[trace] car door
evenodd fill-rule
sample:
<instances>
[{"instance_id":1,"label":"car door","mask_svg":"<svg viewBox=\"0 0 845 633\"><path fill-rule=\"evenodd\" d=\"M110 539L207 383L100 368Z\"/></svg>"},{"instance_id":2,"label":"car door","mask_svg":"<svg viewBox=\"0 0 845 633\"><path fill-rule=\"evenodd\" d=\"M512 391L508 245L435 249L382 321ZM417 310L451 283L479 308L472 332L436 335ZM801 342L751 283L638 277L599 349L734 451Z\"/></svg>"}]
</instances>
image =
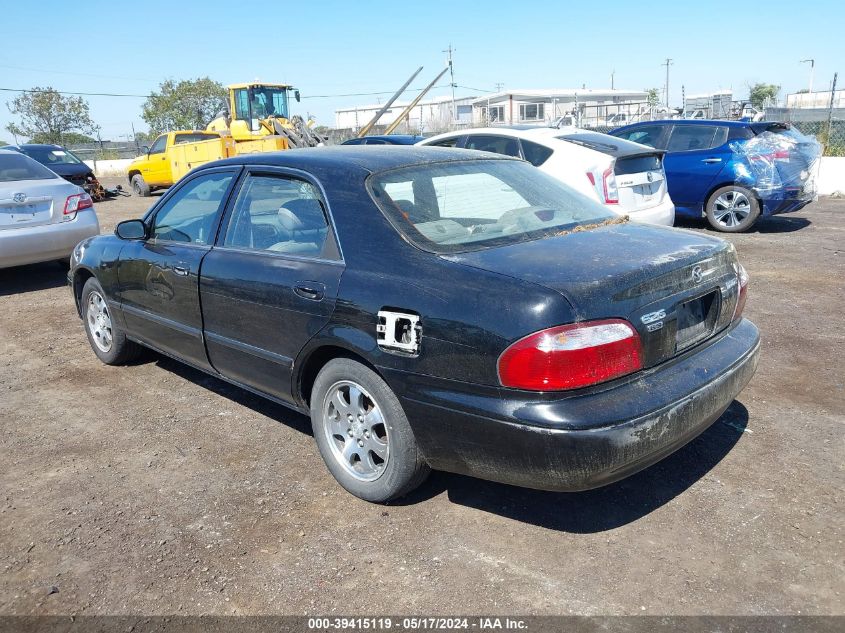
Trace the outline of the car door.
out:
<instances>
[{"instance_id":1,"label":"car door","mask_svg":"<svg viewBox=\"0 0 845 633\"><path fill-rule=\"evenodd\" d=\"M664 168L667 176L669 195L677 207L698 208L702 206L705 198L715 180L730 158L731 153L726 143L728 130L726 126L699 124L677 124L672 126L666 146L667 153L664 158Z\"/></svg>"},{"instance_id":2,"label":"car door","mask_svg":"<svg viewBox=\"0 0 845 633\"><path fill-rule=\"evenodd\" d=\"M317 182L302 173L267 167L250 167L245 175L236 198L226 216L215 246L204 259L200 281L200 296L208 355L212 366L227 378L285 401L292 401L291 383L293 362L308 340L328 322L334 309L339 281L344 268L337 240L329 219L326 201Z\"/></svg>"},{"instance_id":3,"label":"car door","mask_svg":"<svg viewBox=\"0 0 845 633\"><path fill-rule=\"evenodd\" d=\"M146 163L142 169L142 175L147 184L152 186L161 185L167 185L172 184L170 164L166 153L168 138L168 134L163 134L156 139L149 151Z\"/></svg>"},{"instance_id":4,"label":"car door","mask_svg":"<svg viewBox=\"0 0 845 633\"><path fill-rule=\"evenodd\" d=\"M203 340L198 285L201 263L213 244L224 206L240 169L217 168L204 170L184 180L161 200L144 221L148 224L148 239L129 241L122 249L117 269L120 299L128 334L148 345L202 368L209 368Z\"/></svg>"}]
</instances>

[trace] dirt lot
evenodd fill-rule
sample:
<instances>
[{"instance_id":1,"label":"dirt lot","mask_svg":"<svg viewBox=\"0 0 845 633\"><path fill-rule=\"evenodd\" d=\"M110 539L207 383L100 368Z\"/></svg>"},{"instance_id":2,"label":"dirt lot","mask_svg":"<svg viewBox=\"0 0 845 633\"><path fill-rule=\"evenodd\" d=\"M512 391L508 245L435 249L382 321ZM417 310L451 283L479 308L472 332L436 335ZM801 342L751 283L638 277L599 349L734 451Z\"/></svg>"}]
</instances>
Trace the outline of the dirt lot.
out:
<instances>
[{"instance_id":1,"label":"dirt lot","mask_svg":"<svg viewBox=\"0 0 845 633\"><path fill-rule=\"evenodd\" d=\"M102 366L89 348L59 266L48 264L0 271L0 457L3 471L0 509L0 614L184 613L363 614L547 613L552 614L843 614L843 459L845 308L844 200L824 200L795 215L763 221L753 233L731 237L752 277L747 315L760 326L764 342L760 368L754 380L718 423L690 445L654 467L617 485L583 494L540 493L437 472L415 496L387 508L358 501L336 485L321 462L305 418L153 353L131 367ZM132 197L97 205L103 231L111 231L118 220L139 216L151 200Z\"/></svg>"}]
</instances>

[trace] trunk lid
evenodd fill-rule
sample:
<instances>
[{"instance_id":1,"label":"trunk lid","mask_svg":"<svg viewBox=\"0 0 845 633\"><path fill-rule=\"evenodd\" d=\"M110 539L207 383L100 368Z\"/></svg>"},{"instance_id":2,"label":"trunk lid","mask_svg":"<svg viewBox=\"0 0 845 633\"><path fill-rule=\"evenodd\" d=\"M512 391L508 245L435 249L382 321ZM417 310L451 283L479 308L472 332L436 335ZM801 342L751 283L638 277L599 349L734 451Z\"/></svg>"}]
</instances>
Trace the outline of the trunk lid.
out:
<instances>
[{"instance_id":1,"label":"trunk lid","mask_svg":"<svg viewBox=\"0 0 845 633\"><path fill-rule=\"evenodd\" d=\"M729 325L737 302L738 288L735 252L728 242L685 231L635 223L608 226L495 248L445 256L449 260L510 276L547 287L560 293L572 304L579 320L622 318L628 320L637 330L642 340L645 366L653 366L709 338Z\"/></svg>"},{"instance_id":2,"label":"trunk lid","mask_svg":"<svg viewBox=\"0 0 845 633\"><path fill-rule=\"evenodd\" d=\"M57 223L63 220L63 204L68 196L78 192L78 188L62 179L57 178L49 180L26 180L6 182L0 182L0 230L6 230Z\"/></svg>"},{"instance_id":3,"label":"trunk lid","mask_svg":"<svg viewBox=\"0 0 845 633\"><path fill-rule=\"evenodd\" d=\"M662 203L666 194L667 188L665 175L662 163L662 152L650 152L642 154L627 156L615 159L614 170L618 192L620 210L631 212L647 209Z\"/></svg>"}]
</instances>

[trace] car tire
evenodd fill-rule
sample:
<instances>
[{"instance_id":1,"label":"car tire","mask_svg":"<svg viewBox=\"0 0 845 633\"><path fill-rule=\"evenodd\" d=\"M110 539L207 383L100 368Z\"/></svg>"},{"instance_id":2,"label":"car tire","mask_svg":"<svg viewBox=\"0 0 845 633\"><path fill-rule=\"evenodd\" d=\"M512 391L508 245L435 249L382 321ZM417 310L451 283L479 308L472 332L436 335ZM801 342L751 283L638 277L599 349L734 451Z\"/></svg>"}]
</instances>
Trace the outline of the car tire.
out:
<instances>
[{"instance_id":1,"label":"car tire","mask_svg":"<svg viewBox=\"0 0 845 633\"><path fill-rule=\"evenodd\" d=\"M151 190L149 186L140 174L136 174L132 177L131 182L132 188L135 194L141 197L149 197L151 194Z\"/></svg>"},{"instance_id":2,"label":"car tire","mask_svg":"<svg viewBox=\"0 0 845 633\"><path fill-rule=\"evenodd\" d=\"M721 232L738 233L748 230L757 220L760 214L760 204L753 192L747 188L736 185L729 185L715 190L707 200L705 209L707 219L711 226Z\"/></svg>"},{"instance_id":3,"label":"car tire","mask_svg":"<svg viewBox=\"0 0 845 633\"><path fill-rule=\"evenodd\" d=\"M417 444L406 416L396 395L379 375L359 362L345 358L338 358L327 363L318 374L312 389L310 408L313 433L320 452L331 474L350 493L367 501L381 503L404 496L422 484L431 471Z\"/></svg>"},{"instance_id":4,"label":"car tire","mask_svg":"<svg viewBox=\"0 0 845 633\"><path fill-rule=\"evenodd\" d=\"M81 305L83 322L90 345L97 357L104 363L110 365L117 365L124 364L138 357L142 349L140 345L128 339L120 326L111 319L111 314L107 303L106 296L97 280L92 277L87 280L82 290Z\"/></svg>"}]
</instances>

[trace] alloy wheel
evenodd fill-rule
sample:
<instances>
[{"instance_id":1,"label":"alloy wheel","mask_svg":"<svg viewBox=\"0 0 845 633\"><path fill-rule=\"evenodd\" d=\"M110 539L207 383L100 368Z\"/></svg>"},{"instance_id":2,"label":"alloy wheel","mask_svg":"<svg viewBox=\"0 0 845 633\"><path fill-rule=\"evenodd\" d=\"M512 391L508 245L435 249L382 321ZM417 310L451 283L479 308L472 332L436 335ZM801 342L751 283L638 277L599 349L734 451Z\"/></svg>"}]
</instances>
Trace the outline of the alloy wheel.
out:
<instances>
[{"instance_id":1,"label":"alloy wheel","mask_svg":"<svg viewBox=\"0 0 845 633\"><path fill-rule=\"evenodd\" d=\"M713 216L720 225L730 228L738 226L747 218L751 211L751 205L747 196L739 191L726 191L717 197L714 203Z\"/></svg>"},{"instance_id":2,"label":"alloy wheel","mask_svg":"<svg viewBox=\"0 0 845 633\"><path fill-rule=\"evenodd\" d=\"M102 352L107 353L111 350L113 341L112 326L106 302L98 292L94 291L89 294L86 310L86 319L89 330L96 345Z\"/></svg>"},{"instance_id":3,"label":"alloy wheel","mask_svg":"<svg viewBox=\"0 0 845 633\"><path fill-rule=\"evenodd\" d=\"M370 394L360 385L352 381L344 380L335 383L328 389L323 404L322 426L335 460L352 476L361 481L374 481L384 473L389 457L389 440L386 422L379 406Z\"/></svg>"}]
</instances>

